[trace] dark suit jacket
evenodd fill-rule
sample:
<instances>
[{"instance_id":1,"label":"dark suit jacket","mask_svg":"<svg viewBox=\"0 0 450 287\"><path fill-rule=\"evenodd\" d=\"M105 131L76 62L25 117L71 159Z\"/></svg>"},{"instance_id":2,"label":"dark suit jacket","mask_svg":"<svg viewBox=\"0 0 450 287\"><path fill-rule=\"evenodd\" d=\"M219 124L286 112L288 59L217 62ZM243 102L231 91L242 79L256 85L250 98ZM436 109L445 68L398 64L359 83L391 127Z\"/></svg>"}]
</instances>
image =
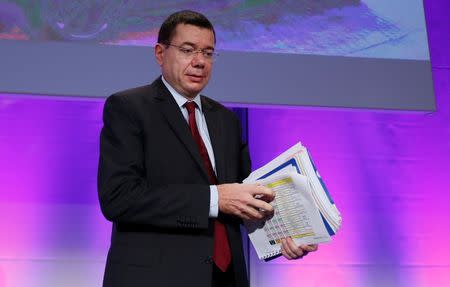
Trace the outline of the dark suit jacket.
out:
<instances>
[{"instance_id":1,"label":"dark suit jacket","mask_svg":"<svg viewBox=\"0 0 450 287\"><path fill-rule=\"evenodd\" d=\"M208 177L196 144L177 104L160 79L156 79L152 84L117 93L108 98L104 107L104 125L101 132L98 189L102 212L107 219L113 222L111 244L107 260L103 286L210 286L213 263L213 222L209 217L210 195ZM232 112L213 100L202 96L202 104L215 156L218 183L240 182L250 173L250 163L247 146L242 144L239 121ZM232 261L238 286L248 286L238 218L220 214L219 218L226 226L232 251Z\"/></svg>"}]
</instances>

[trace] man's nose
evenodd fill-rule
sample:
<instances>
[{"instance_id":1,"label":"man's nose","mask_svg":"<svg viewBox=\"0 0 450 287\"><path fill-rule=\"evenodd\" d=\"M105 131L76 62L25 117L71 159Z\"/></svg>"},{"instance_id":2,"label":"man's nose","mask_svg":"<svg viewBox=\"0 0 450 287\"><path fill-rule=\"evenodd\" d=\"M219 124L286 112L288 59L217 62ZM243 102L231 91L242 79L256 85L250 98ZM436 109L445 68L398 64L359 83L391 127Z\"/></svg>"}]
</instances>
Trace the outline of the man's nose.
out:
<instances>
[{"instance_id":1,"label":"man's nose","mask_svg":"<svg viewBox=\"0 0 450 287\"><path fill-rule=\"evenodd\" d=\"M194 67L203 67L205 65L206 61L205 57L201 51L197 51L194 55L191 62Z\"/></svg>"}]
</instances>

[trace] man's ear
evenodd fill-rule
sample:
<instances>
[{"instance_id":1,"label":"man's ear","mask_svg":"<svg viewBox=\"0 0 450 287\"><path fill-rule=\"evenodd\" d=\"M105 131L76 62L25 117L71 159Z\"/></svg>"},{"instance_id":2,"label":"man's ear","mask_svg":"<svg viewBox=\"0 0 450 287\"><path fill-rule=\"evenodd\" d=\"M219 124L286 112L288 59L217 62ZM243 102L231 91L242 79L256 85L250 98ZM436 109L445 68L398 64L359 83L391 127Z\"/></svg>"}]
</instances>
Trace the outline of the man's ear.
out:
<instances>
[{"instance_id":1,"label":"man's ear","mask_svg":"<svg viewBox=\"0 0 450 287\"><path fill-rule=\"evenodd\" d=\"M162 66L164 53L164 48L161 44L157 43L154 48L155 56L157 63L161 66Z\"/></svg>"}]
</instances>

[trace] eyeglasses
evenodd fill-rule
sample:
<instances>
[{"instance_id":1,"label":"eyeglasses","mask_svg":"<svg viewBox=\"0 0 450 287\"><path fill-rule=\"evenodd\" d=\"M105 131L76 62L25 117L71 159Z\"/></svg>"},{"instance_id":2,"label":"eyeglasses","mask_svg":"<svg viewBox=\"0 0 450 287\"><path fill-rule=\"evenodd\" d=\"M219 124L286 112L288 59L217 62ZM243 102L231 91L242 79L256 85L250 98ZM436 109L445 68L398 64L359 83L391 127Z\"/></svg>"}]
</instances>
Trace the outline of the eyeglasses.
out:
<instances>
[{"instance_id":1,"label":"eyeglasses","mask_svg":"<svg viewBox=\"0 0 450 287\"><path fill-rule=\"evenodd\" d=\"M164 43L163 45L169 46L177 48L184 57L189 58L193 58L196 54L201 53L206 60L213 61L220 55L212 49L208 48L202 49L195 49L191 47L187 47L179 46L171 44Z\"/></svg>"}]
</instances>

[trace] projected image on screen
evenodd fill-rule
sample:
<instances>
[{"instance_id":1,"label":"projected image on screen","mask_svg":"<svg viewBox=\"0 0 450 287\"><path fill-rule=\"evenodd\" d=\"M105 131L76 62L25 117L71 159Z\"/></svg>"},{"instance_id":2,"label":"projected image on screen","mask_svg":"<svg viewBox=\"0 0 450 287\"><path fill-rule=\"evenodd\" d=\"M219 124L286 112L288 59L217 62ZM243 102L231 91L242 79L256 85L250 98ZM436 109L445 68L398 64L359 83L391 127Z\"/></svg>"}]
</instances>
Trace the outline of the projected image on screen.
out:
<instances>
[{"instance_id":1,"label":"projected image on screen","mask_svg":"<svg viewBox=\"0 0 450 287\"><path fill-rule=\"evenodd\" d=\"M55 0L25 1L8 1L0 0L0 39L47 41L86 41L116 45L151 46L155 43L159 26L166 16L172 12L182 9L192 9L206 14L216 27L218 38L218 48L222 50L309 54L385 58L414 59L420 60L429 59L422 0L400 0L395 2L387 0L287 0L274 1L266 0L188 1L161 1L136 0L132 1L83 0L79 1Z\"/></svg>"}]
</instances>

